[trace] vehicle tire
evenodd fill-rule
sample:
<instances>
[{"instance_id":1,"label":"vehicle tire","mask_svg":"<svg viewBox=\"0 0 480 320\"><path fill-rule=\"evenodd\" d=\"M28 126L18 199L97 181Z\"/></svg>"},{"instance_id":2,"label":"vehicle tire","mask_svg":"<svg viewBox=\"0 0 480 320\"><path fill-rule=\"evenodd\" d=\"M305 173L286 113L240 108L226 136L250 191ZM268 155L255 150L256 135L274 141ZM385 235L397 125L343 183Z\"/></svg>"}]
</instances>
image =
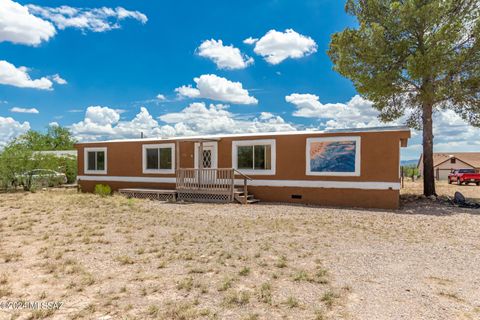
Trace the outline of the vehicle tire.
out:
<instances>
[{"instance_id":1,"label":"vehicle tire","mask_svg":"<svg viewBox=\"0 0 480 320\"><path fill-rule=\"evenodd\" d=\"M448 178L448 184L452 184L452 182L450 178Z\"/></svg>"},{"instance_id":2,"label":"vehicle tire","mask_svg":"<svg viewBox=\"0 0 480 320\"><path fill-rule=\"evenodd\" d=\"M479 186L480 186L480 182L476 182L476 185Z\"/></svg>"},{"instance_id":3,"label":"vehicle tire","mask_svg":"<svg viewBox=\"0 0 480 320\"><path fill-rule=\"evenodd\" d=\"M457 184L457 185L461 185L462 184L460 180L460 179L457 178L457 182L456 180Z\"/></svg>"}]
</instances>

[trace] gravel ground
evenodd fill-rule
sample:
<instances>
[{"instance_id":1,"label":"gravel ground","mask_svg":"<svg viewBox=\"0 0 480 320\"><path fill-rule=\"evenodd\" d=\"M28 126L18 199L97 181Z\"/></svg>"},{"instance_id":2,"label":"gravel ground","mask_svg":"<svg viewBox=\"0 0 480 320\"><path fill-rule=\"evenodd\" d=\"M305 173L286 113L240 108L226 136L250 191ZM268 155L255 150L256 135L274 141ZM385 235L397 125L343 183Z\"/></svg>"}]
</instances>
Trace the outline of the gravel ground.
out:
<instances>
[{"instance_id":1,"label":"gravel ground","mask_svg":"<svg viewBox=\"0 0 480 320\"><path fill-rule=\"evenodd\" d=\"M56 312L0 311L0 319L96 319L107 316L113 319L480 319L480 210L456 208L426 199L413 201L407 195L400 211L326 208L275 204L250 205L170 204L139 200L128 200L118 196L105 198L68 191L46 191L33 194L0 194L0 300L57 300L65 302L65 306ZM452 193L454 186L440 186L443 194ZM471 188L468 197L477 198L479 189ZM411 195L417 185L409 185L409 190L401 193Z\"/></svg>"},{"instance_id":2,"label":"gravel ground","mask_svg":"<svg viewBox=\"0 0 480 320\"><path fill-rule=\"evenodd\" d=\"M440 196L453 198L455 192L457 191L461 193L466 197L473 201L480 202L480 188L474 184L464 185L459 186L455 184L450 185L445 181L441 181L436 183L436 190L438 195ZM405 187L401 191L402 195L421 195L423 191L423 180L418 180L414 182L407 178L405 183Z\"/></svg>"}]
</instances>

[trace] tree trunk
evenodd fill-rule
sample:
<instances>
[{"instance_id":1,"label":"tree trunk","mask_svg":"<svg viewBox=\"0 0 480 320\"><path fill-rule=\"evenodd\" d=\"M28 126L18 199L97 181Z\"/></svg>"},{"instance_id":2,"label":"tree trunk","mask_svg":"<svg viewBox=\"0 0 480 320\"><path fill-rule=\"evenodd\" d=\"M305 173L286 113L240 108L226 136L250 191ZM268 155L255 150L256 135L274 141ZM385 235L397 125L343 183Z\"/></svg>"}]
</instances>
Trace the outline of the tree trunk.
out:
<instances>
[{"instance_id":1,"label":"tree trunk","mask_svg":"<svg viewBox=\"0 0 480 320\"><path fill-rule=\"evenodd\" d=\"M436 195L435 188L435 181L433 161L433 137L432 114L432 104L424 103L423 108L422 121L423 119L423 161L424 195L428 197L429 196Z\"/></svg>"}]
</instances>

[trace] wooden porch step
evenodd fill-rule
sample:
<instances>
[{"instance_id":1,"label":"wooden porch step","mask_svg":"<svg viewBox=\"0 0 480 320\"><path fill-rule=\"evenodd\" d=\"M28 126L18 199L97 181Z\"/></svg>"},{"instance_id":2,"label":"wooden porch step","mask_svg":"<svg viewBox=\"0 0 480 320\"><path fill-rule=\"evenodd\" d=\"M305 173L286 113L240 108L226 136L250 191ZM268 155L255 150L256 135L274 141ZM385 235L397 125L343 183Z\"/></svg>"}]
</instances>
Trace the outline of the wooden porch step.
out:
<instances>
[{"instance_id":1,"label":"wooden porch step","mask_svg":"<svg viewBox=\"0 0 480 320\"><path fill-rule=\"evenodd\" d=\"M244 204L245 198L244 192L242 191L235 191L234 193L234 197L236 201L242 204ZM246 199L247 197L247 204L251 204L259 202L260 200L254 198L254 195L250 194L247 194Z\"/></svg>"},{"instance_id":2,"label":"wooden porch step","mask_svg":"<svg viewBox=\"0 0 480 320\"><path fill-rule=\"evenodd\" d=\"M244 193L243 189L235 189L234 192L234 194L243 195Z\"/></svg>"},{"instance_id":3,"label":"wooden porch step","mask_svg":"<svg viewBox=\"0 0 480 320\"><path fill-rule=\"evenodd\" d=\"M245 197L243 193L241 194L240 194L235 195L239 198L243 199ZM248 198L249 200L254 198L254 195L250 194L248 194L247 196L247 200Z\"/></svg>"}]
</instances>

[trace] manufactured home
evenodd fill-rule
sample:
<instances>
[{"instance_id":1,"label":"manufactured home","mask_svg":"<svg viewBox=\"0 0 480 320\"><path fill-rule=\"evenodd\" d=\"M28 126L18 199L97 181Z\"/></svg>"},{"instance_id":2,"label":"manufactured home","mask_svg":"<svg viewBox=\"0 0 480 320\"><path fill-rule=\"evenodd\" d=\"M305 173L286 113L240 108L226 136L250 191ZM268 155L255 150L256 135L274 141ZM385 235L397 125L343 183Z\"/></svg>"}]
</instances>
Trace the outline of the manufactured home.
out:
<instances>
[{"instance_id":1,"label":"manufactured home","mask_svg":"<svg viewBox=\"0 0 480 320\"><path fill-rule=\"evenodd\" d=\"M114 190L134 196L143 194L149 197L171 197L178 200L252 203L258 200L268 202L284 202L336 206L379 208L397 208L399 204L400 174L400 147L406 147L411 131L405 127L382 127L376 128L350 129L329 131L276 132L169 138L120 140L76 143L78 154L78 183L82 191L92 192L97 184L107 184Z\"/></svg>"}]
</instances>

